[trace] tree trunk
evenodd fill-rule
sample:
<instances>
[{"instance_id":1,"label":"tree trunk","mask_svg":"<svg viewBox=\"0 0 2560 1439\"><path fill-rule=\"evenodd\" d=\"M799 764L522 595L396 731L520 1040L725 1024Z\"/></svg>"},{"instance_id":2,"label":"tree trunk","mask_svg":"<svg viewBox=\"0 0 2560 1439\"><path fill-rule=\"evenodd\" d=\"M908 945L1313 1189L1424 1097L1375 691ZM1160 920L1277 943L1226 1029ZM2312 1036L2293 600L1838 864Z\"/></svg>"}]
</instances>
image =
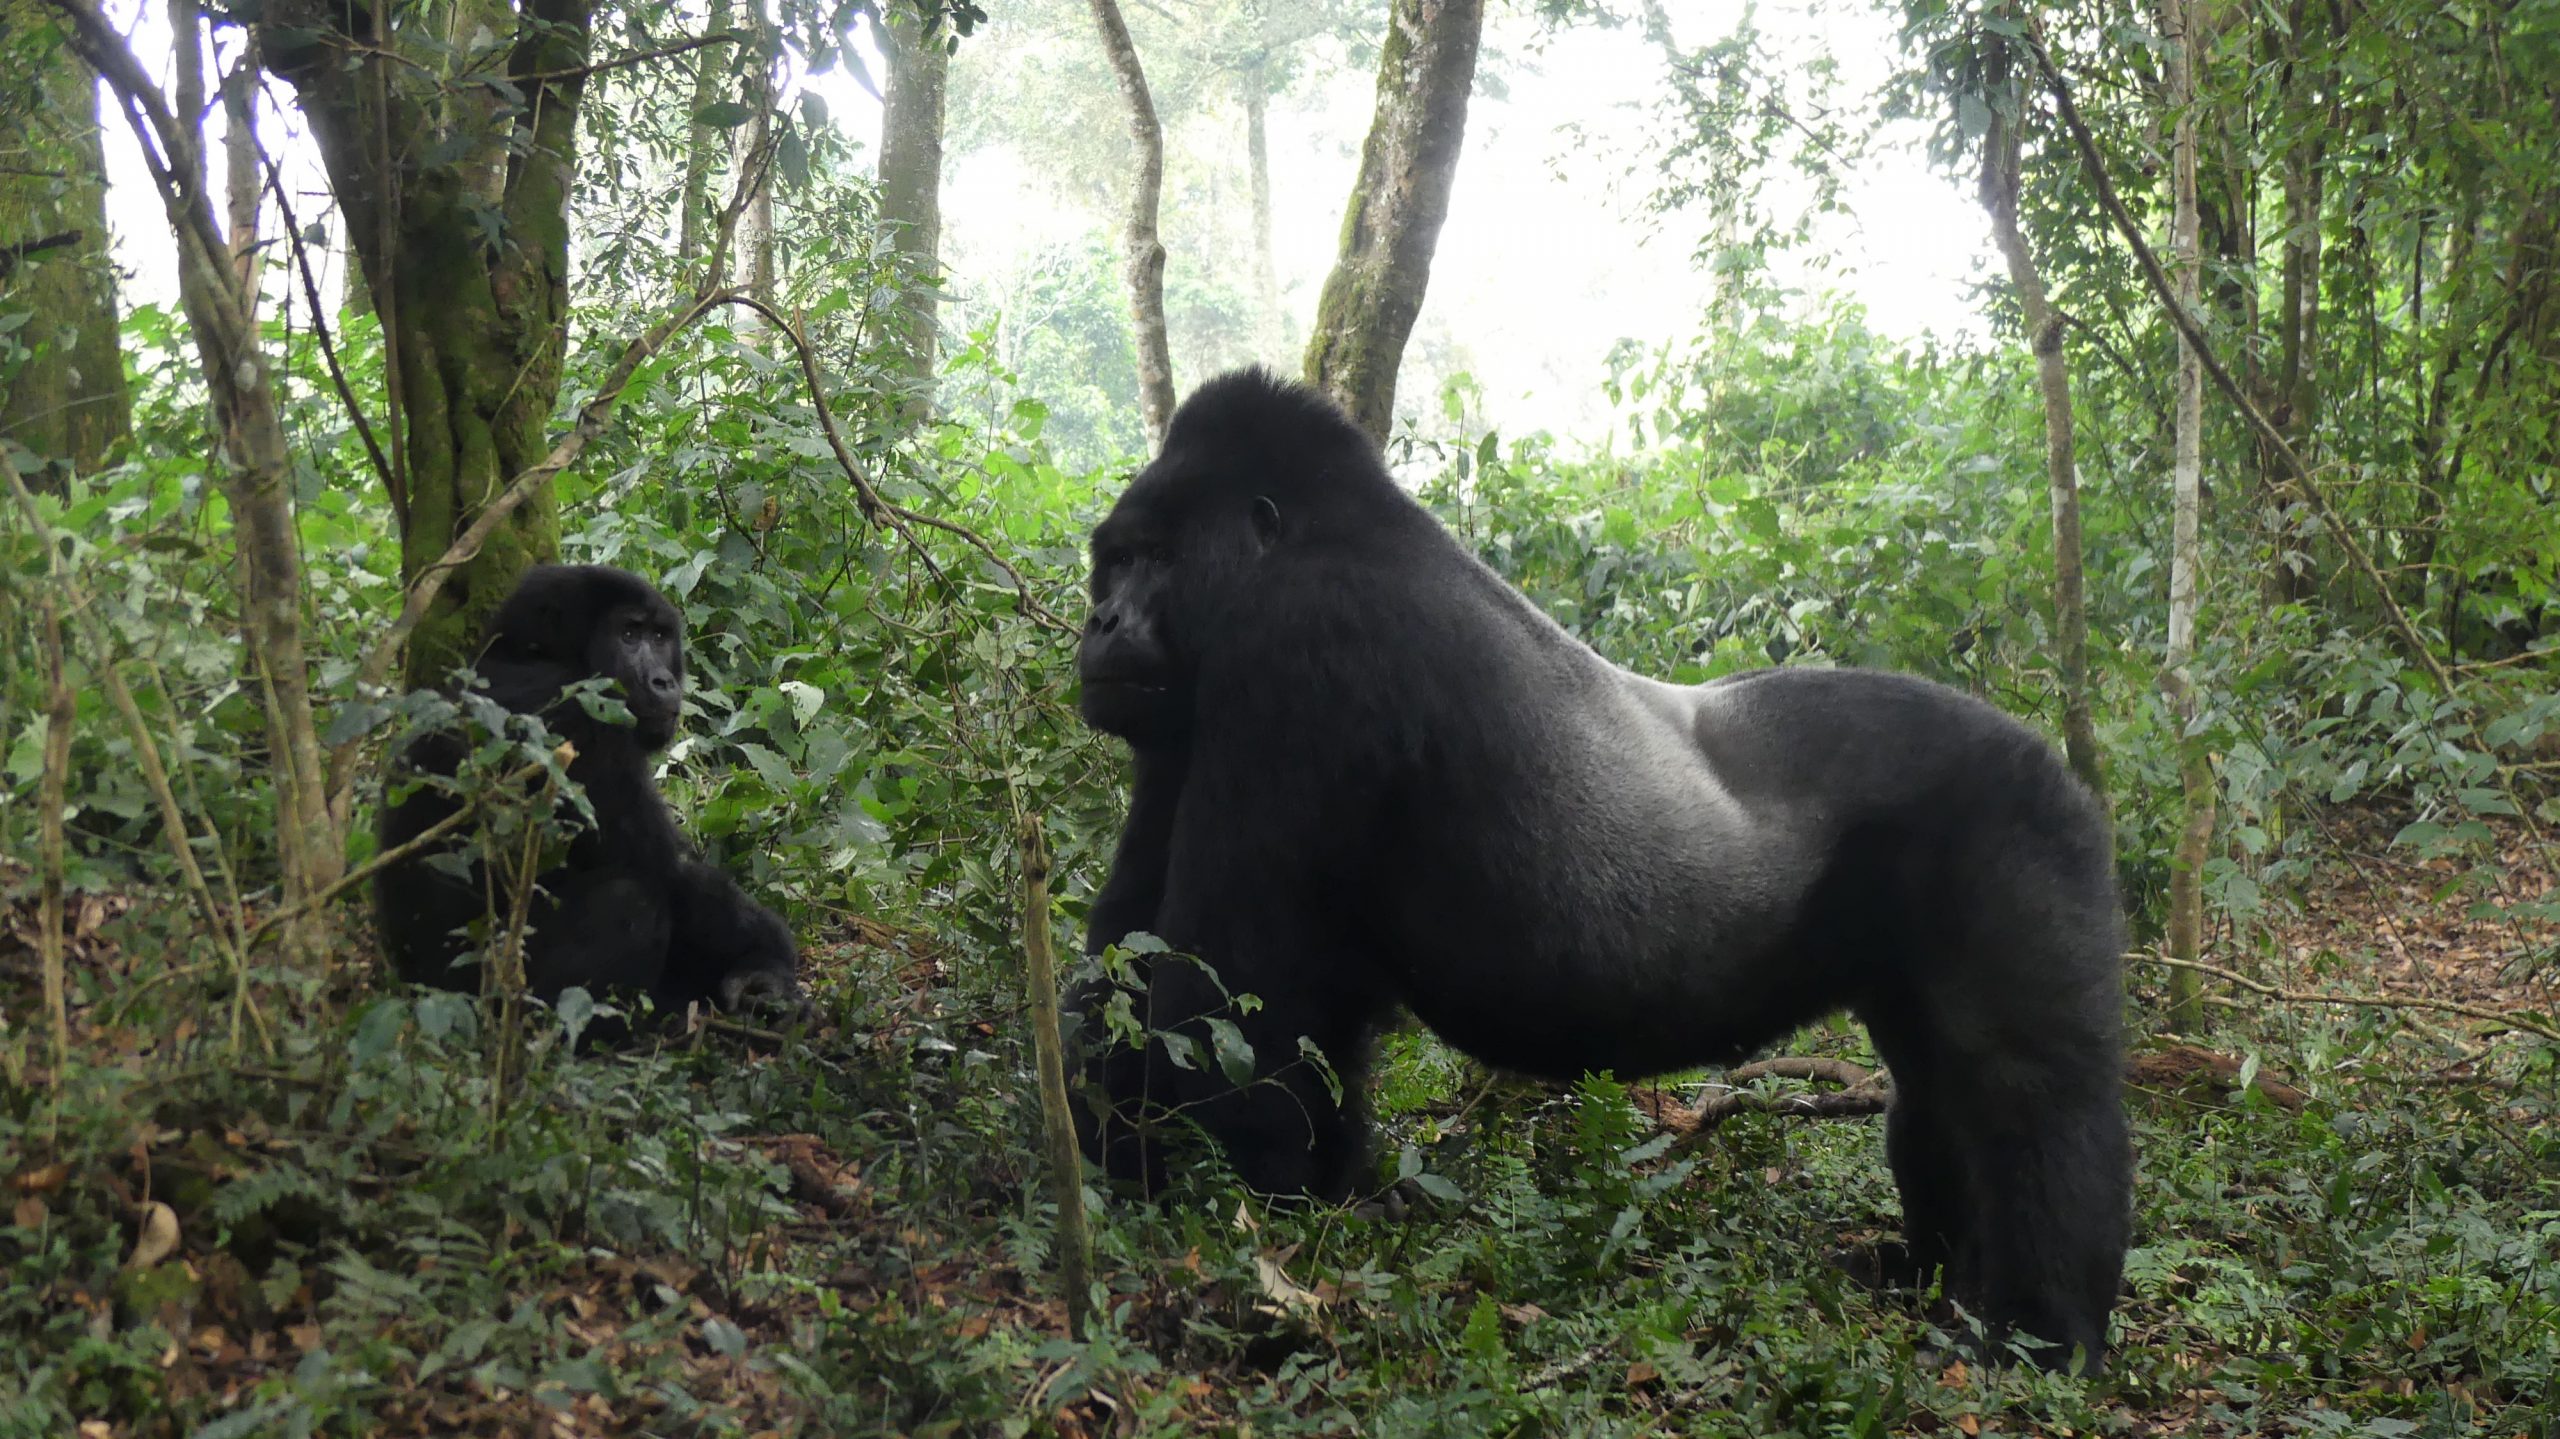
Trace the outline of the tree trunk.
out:
<instances>
[{"instance_id":1,"label":"tree trunk","mask_svg":"<svg viewBox=\"0 0 2560 1439\"><path fill-rule=\"evenodd\" d=\"M356 12L363 34L336 28L350 12L324 0L279 0L267 7L263 42L270 69L295 86L385 331L402 481L402 575L414 584L511 478L545 458L566 345L568 214L589 22L589 0L528 0L506 66L522 102L497 125L477 106L446 107L434 68L400 60L409 48L436 55L437 37L403 32L386 9ZM454 570L408 643L407 675L413 687L443 683L523 568L557 553L557 512L547 484L513 512ZM496 189L502 242L492 245L485 231L488 171L481 157L494 150L507 156Z\"/></svg>"},{"instance_id":2,"label":"tree trunk","mask_svg":"<svg viewBox=\"0 0 2560 1439\"><path fill-rule=\"evenodd\" d=\"M2171 865L2167 941L2170 957L2192 962L2202 957L2202 871L2214 826L2215 796L2209 756L2193 731L2198 707L2191 673L2200 586L2200 542L2202 362L2194 347L2181 338L2174 389L2173 533L2163 683L2179 731L2183 818ZM2166 47L2164 105L2172 119L2172 228L2169 247L2177 304L2190 314L2198 313L2202 260L2198 215L2194 67L2196 53L2189 0L2158 0L2160 28ZM2201 1018L2201 992L2195 970L2172 970L2170 1024L2181 1031L2194 1031ZM2298 274L2288 262L2287 321L2289 334L2298 316Z\"/></svg>"},{"instance_id":3,"label":"tree trunk","mask_svg":"<svg viewBox=\"0 0 2560 1439\"><path fill-rule=\"evenodd\" d=\"M1123 242L1125 279L1132 310L1141 412L1151 448L1160 447L1174 406L1174 384L1163 304L1163 275L1167 256L1157 231L1164 161L1163 136L1140 60L1115 0L1090 0L1090 6L1126 107L1131 138L1138 151Z\"/></svg>"},{"instance_id":4,"label":"tree trunk","mask_svg":"<svg viewBox=\"0 0 2560 1439\"><path fill-rule=\"evenodd\" d=\"M1287 345L1276 279L1267 126L1269 82L1266 54L1259 50L1242 69L1239 77L1247 123L1248 170L1251 202L1256 353L1265 358L1276 356Z\"/></svg>"},{"instance_id":5,"label":"tree trunk","mask_svg":"<svg viewBox=\"0 0 2560 1439\"><path fill-rule=\"evenodd\" d=\"M902 258L905 271L895 323L901 343L899 349L912 391L901 413L910 425L931 417L937 346L940 215L939 194L943 156L948 50L943 30L927 34L912 10L893 8L877 31L889 63L879 170L879 219Z\"/></svg>"},{"instance_id":6,"label":"tree trunk","mask_svg":"<svg viewBox=\"0 0 2560 1439\"><path fill-rule=\"evenodd\" d=\"M687 265L701 257L711 222L710 180L732 130L695 121L691 127L680 199L678 261ZM696 55L691 114L697 116L718 102L728 54L724 46L707 46ZM711 33L726 31L732 23L732 0L711 0L708 25Z\"/></svg>"},{"instance_id":7,"label":"tree trunk","mask_svg":"<svg viewBox=\"0 0 2560 1439\"><path fill-rule=\"evenodd\" d=\"M750 295L769 306L776 304L776 230L772 171L770 167L756 174L740 237L740 283ZM750 149L761 145L767 133L780 61L781 40L764 0L748 0L747 13L755 39L754 59L742 89L742 101L758 115L750 132Z\"/></svg>"},{"instance_id":8,"label":"tree trunk","mask_svg":"<svg viewBox=\"0 0 2560 1439\"><path fill-rule=\"evenodd\" d=\"M244 293L254 304L259 292L260 251L258 245L258 224L263 190L262 159L256 128L255 103L260 75L255 34L222 85L225 137L227 232L232 269Z\"/></svg>"},{"instance_id":9,"label":"tree trunk","mask_svg":"<svg viewBox=\"0 0 2560 1439\"><path fill-rule=\"evenodd\" d=\"M1393 0L1387 34L1382 42L1375 113L1344 220L1339 257L1322 291L1305 359L1305 377L1340 401L1371 436L1383 441L1392 426L1395 390L1402 353L1421 308L1437 236L1445 219L1463 138L1483 20L1483 0Z\"/></svg>"},{"instance_id":10,"label":"tree trunk","mask_svg":"<svg viewBox=\"0 0 2560 1439\"><path fill-rule=\"evenodd\" d=\"M2035 357L2043 405L2054 564L2054 603L2058 666L2062 674L2064 748L2071 768L2102 803L2106 800L2102 763L2092 719L2087 662L2087 632L2073 411L2061 316L2054 310L2017 217L2022 159L2017 123L1996 106L1985 139L1979 190L2020 304L2031 351ZM2004 41L1992 37L1993 59L1986 72L1994 85L2006 85L2009 69Z\"/></svg>"},{"instance_id":11,"label":"tree trunk","mask_svg":"<svg viewBox=\"0 0 2560 1439\"><path fill-rule=\"evenodd\" d=\"M31 486L60 493L67 473L94 470L130 431L130 402L122 367L117 299L104 207L104 172L94 73L71 45L63 45L47 57L41 73L26 78L28 109L7 103L13 138L0 144L0 313L29 316L11 339L32 353L18 362L0 361L0 437L19 443L47 463L26 477ZM39 0L0 0L0 34L21 35L48 17Z\"/></svg>"}]
</instances>

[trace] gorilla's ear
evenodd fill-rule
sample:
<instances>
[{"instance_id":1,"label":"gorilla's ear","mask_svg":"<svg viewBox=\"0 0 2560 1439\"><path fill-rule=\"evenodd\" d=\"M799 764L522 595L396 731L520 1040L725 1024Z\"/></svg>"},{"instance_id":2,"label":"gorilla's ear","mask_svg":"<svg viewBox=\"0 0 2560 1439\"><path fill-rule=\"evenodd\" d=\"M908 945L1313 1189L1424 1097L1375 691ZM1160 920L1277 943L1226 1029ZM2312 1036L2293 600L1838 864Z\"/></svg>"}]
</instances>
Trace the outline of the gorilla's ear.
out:
<instances>
[{"instance_id":1,"label":"gorilla's ear","mask_svg":"<svg viewBox=\"0 0 2560 1439\"><path fill-rule=\"evenodd\" d=\"M1281 530L1281 514L1274 501L1267 496L1257 496L1253 506L1252 521L1254 532L1260 544L1266 549L1278 541Z\"/></svg>"}]
</instances>

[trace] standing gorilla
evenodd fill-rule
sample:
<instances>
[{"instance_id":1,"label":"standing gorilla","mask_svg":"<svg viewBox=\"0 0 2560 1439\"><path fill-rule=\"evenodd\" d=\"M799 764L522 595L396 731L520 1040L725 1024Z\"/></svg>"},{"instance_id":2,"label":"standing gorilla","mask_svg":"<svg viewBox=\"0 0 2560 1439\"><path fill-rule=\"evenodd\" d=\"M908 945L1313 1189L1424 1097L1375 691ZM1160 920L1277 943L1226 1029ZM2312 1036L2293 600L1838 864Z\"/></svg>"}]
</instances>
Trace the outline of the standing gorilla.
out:
<instances>
[{"instance_id":1,"label":"standing gorilla","mask_svg":"<svg viewBox=\"0 0 2560 1439\"><path fill-rule=\"evenodd\" d=\"M1109 1106L1084 1143L1116 1178L1156 1181L1152 1118L1176 1108L1221 1143L1240 1176L1257 1189L1341 1197L1362 1168L1369 1039L1399 1005L1486 1064L1556 1079L1606 1067L1628 1077L1735 1061L1812 1019L1846 1008L1862 1019L1896 1080L1887 1149L1905 1211L1904 1274L1933 1272L1998 1335L2018 1330L2099 1362L2128 1235L2131 1155L2120 1095L2122 929L2100 809L2037 735L1973 698L1915 677L1796 668L1679 687L1623 672L1568 634L1472 556L1392 482L1370 440L1316 392L1248 371L1203 385L1175 414L1163 448L1092 534L1092 604L1079 655L1084 718L1134 746L1132 807L1087 937L1092 952L1144 930L1202 964L1157 960L1145 969L1151 1022L1205 1040L1220 989L1260 996L1259 1010L1232 1016L1256 1055L1253 1085L1123 1047L1094 1061ZM1297 1050L1301 1036L1319 1047L1343 1085L1342 1104ZM1089 1031L1108 991L1088 989L1075 1006Z\"/></svg>"},{"instance_id":2,"label":"standing gorilla","mask_svg":"<svg viewBox=\"0 0 2560 1439\"><path fill-rule=\"evenodd\" d=\"M564 862L539 876L526 955L526 988L547 1001L568 987L645 992L662 1012L705 1000L733 1010L749 1003L791 1005L799 1000L796 945L785 923L688 848L656 790L648 759L675 734L683 693L682 617L654 588L637 576L609 567L546 565L529 570L490 623L487 646L476 667L485 693L511 712L537 714L577 751L567 773L583 786L596 823L572 839ZM404 980L476 991L475 947L463 929L491 909L477 866L468 880L439 871L421 859L388 868L375 878L376 917L384 945ZM452 797L423 785L382 813L381 848L405 843L456 810ZM561 691L596 675L611 678L635 722L627 726L599 721ZM460 761L462 740L433 734L414 743L403 760L412 771L451 775Z\"/></svg>"}]
</instances>

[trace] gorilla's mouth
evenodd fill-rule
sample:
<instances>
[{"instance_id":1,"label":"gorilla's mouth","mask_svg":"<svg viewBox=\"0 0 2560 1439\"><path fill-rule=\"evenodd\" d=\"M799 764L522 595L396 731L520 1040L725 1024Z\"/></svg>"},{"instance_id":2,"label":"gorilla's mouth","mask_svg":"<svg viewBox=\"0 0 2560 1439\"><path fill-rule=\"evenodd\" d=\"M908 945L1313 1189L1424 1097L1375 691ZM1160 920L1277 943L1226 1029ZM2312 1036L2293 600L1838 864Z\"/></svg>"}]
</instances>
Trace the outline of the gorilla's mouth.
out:
<instances>
[{"instance_id":1,"label":"gorilla's mouth","mask_svg":"<svg viewBox=\"0 0 2560 1439\"><path fill-rule=\"evenodd\" d=\"M1165 694L1169 687L1166 683L1156 680L1125 676L1094 676L1083 679L1083 688L1089 695L1094 693L1151 696Z\"/></svg>"}]
</instances>

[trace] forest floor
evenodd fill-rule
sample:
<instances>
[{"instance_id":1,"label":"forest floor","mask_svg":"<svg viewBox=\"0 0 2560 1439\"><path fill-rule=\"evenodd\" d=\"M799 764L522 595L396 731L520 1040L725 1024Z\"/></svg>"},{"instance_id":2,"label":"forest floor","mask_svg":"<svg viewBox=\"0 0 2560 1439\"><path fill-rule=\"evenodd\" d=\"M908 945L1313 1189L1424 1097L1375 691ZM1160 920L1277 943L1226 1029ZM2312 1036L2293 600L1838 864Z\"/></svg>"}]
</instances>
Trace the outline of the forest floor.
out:
<instances>
[{"instance_id":1,"label":"forest floor","mask_svg":"<svg viewBox=\"0 0 2560 1439\"><path fill-rule=\"evenodd\" d=\"M1891 1229L1877 1121L1741 1115L1689 1147L1656 1125L1671 1090L1497 1083L1413 1031L1392 1038L1378 1096L1386 1150L1405 1179L1391 1205L1321 1212L1265 1203L1206 1178L1162 1208L1111 1203L1096 1231L1095 1275L1110 1299L1087 1344L1067 1341L1009 966L879 924L849 928L812 946L826 1018L783 1046L732 1028L699 1028L651 1054L572 1061L546 1045L508 1071L467 1003L269 976L254 1016L169 933L157 896L77 896L69 1059L52 1056L42 1021L30 901L0 919L0 1435L1176 1434L2486 1434L2560 1437L2560 1094L2553 1047L2439 1005L2550 1016L2560 1005L2554 929L2510 912L2560 887L2546 850L2511 828L2469 858L2412 862L2388 843L2406 816L2355 808L2321 817L2327 855L2222 963L2285 990L2367 996L2338 1004L2231 997L2193 1045L2232 1062L2173 1067L2136 1091L2144 1177L2114 1367L2092 1383L1950 1361L1927 1312L1854 1289L1822 1259L1831 1245ZM1871 1064L1853 1028L1823 1026L1787 1049ZM2134 974L2143 1013L2159 1013L2159 971Z\"/></svg>"}]
</instances>

